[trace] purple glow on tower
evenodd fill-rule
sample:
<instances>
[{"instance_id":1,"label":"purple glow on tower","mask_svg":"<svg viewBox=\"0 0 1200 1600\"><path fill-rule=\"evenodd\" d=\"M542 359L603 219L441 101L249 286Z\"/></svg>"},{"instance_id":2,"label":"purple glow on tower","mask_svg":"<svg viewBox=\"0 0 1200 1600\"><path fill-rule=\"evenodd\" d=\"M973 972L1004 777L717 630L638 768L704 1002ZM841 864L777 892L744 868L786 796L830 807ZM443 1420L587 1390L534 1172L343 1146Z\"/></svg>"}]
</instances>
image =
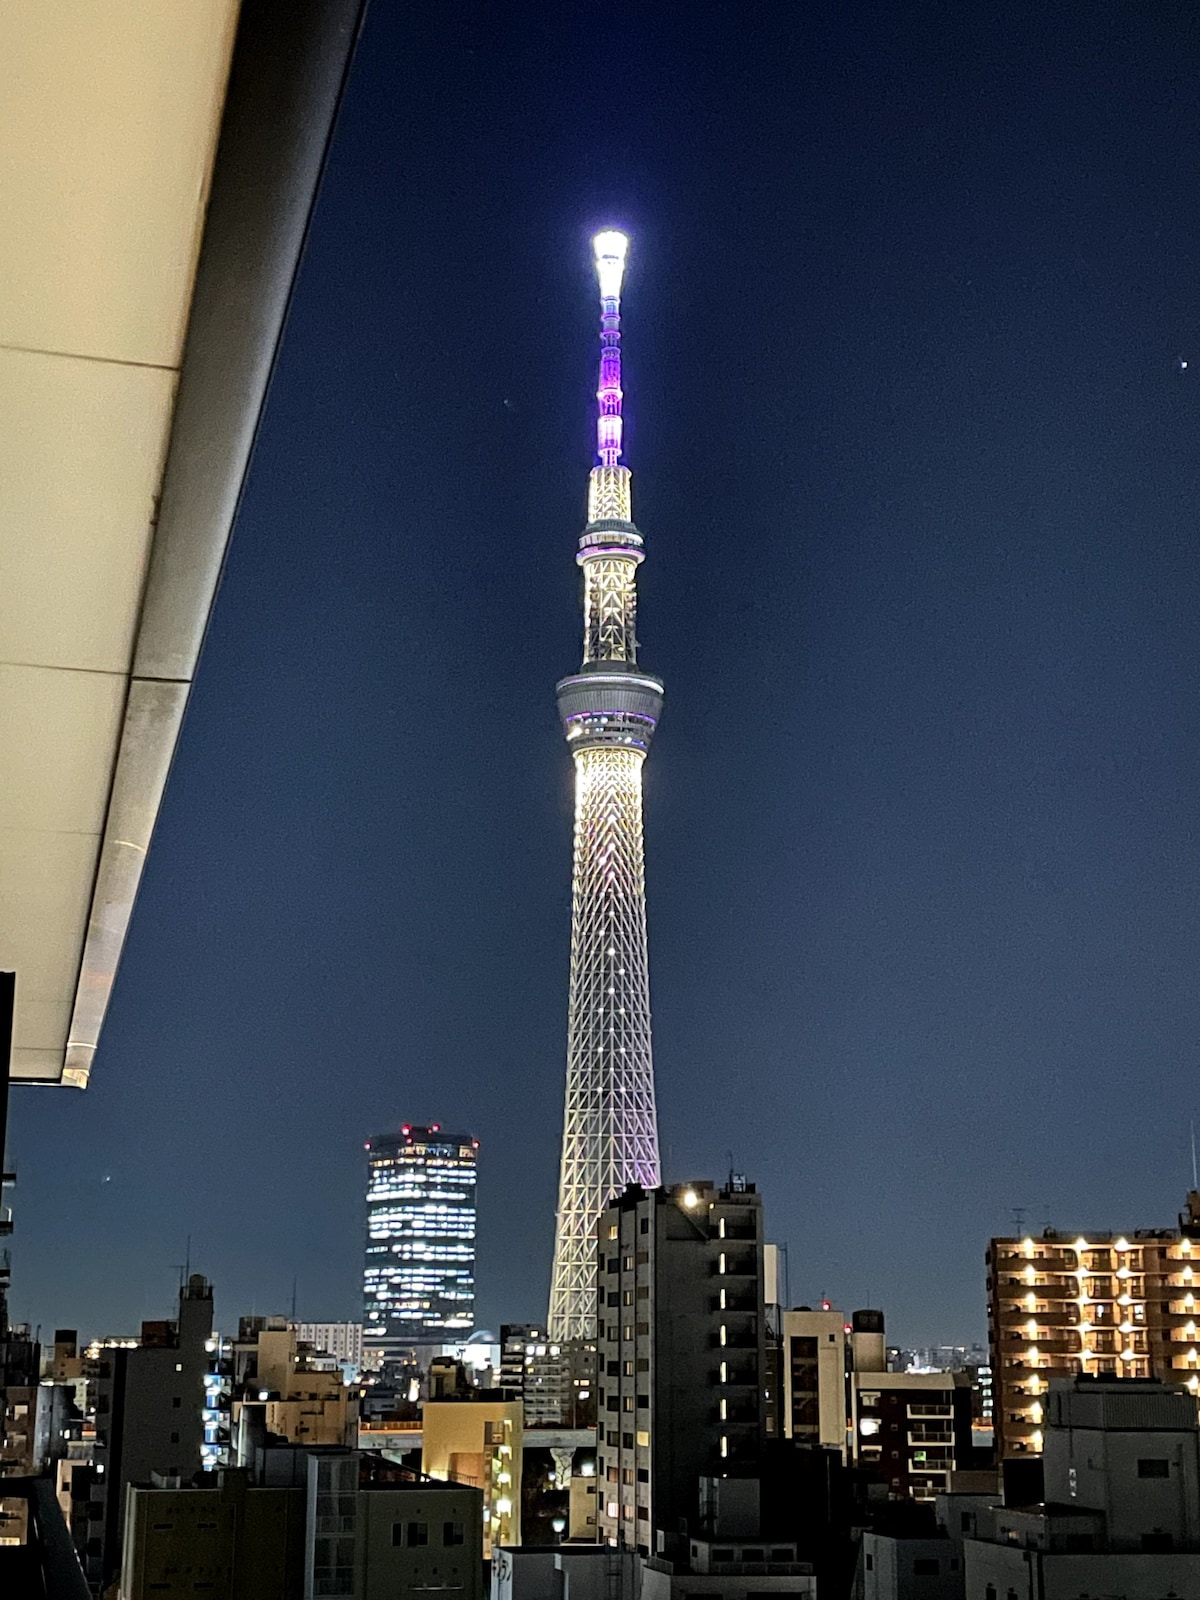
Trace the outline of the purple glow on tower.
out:
<instances>
[{"instance_id":1,"label":"purple glow on tower","mask_svg":"<svg viewBox=\"0 0 1200 1600\"><path fill-rule=\"evenodd\" d=\"M593 245L601 295L601 351L598 392L599 414L597 428L597 451L600 464L606 467L617 467L622 453L622 407L620 329L620 290L628 244L627 238L619 232L605 231L594 238Z\"/></svg>"}]
</instances>

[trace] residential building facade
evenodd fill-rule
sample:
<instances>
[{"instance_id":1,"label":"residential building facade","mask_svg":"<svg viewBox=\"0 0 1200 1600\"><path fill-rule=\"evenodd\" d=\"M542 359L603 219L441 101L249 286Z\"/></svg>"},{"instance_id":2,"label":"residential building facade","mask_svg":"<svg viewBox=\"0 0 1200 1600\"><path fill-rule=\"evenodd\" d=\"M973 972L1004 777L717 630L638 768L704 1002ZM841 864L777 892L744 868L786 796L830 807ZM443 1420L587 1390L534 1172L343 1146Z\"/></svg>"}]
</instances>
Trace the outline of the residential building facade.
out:
<instances>
[{"instance_id":1,"label":"residential building facade","mask_svg":"<svg viewBox=\"0 0 1200 1600\"><path fill-rule=\"evenodd\" d=\"M425 1402L422 1419L422 1472L428 1477L470 1486L483 1494L483 1551L487 1559L495 1546L520 1543L524 1438L522 1402L501 1391L479 1391Z\"/></svg>"},{"instance_id":2,"label":"residential building facade","mask_svg":"<svg viewBox=\"0 0 1200 1600\"><path fill-rule=\"evenodd\" d=\"M845 1457L848 1425L848 1333L844 1314L839 1310L800 1308L782 1313L781 1385L783 1418L782 1436L804 1444L820 1445L836 1449Z\"/></svg>"},{"instance_id":3,"label":"residential building facade","mask_svg":"<svg viewBox=\"0 0 1200 1600\"><path fill-rule=\"evenodd\" d=\"M754 1186L736 1178L722 1188L706 1181L647 1191L632 1185L601 1214L598 1247L598 1523L603 1541L635 1548L644 1556L677 1553L684 1530L699 1531L699 1481L713 1475L755 1476L765 1427L764 1377L766 1373L762 1208Z\"/></svg>"},{"instance_id":4,"label":"residential building facade","mask_svg":"<svg viewBox=\"0 0 1200 1600\"><path fill-rule=\"evenodd\" d=\"M232 1347L232 1395L230 1407L234 1457L238 1465L246 1465L253 1451L272 1437L297 1445L349 1446L357 1437L359 1403L356 1393L346 1384L340 1367L332 1370L316 1365L309 1347L301 1348L297 1334L284 1317L241 1317L238 1337Z\"/></svg>"},{"instance_id":5,"label":"residential building facade","mask_svg":"<svg viewBox=\"0 0 1200 1600\"><path fill-rule=\"evenodd\" d=\"M363 1368L363 1324L359 1322L308 1322L292 1320L289 1325L300 1343L309 1345L314 1351L329 1355L345 1367L352 1368L355 1375Z\"/></svg>"},{"instance_id":6,"label":"residential building facade","mask_svg":"<svg viewBox=\"0 0 1200 1600\"><path fill-rule=\"evenodd\" d=\"M559 1343L550 1340L545 1327L532 1324L503 1324L500 1330L501 1359L500 1386L523 1401L525 1427L561 1424L568 1406L569 1371L563 1348Z\"/></svg>"},{"instance_id":7,"label":"residential building facade","mask_svg":"<svg viewBox=\"0 0 1200 1600\"><path fill-rule=\"evenodd\" d=\"M995 1438L1000 1457L1038 1453L1042 1449L1045 1400L1051 1378L1058 1376L1160 1377L1200 1395L1200 1194L1190 1193L1178 1228L1078 1234L1048 1229L1040 1236L992 1238L986 1256Z\"/></svg>"},{"instance_id":8,"label":"residential building facade","mask_svg":"<svg viewBox=\"0 0 1200 1600\"><path fill-rule=\"evenodd\" d=\"M128 1485L149 1482L153 1476L182 1483L190 1481L203 1465L205 1388L213 1321L213 1287L201 1275L192 1275L180 1289L178 1317L172 1322L143 1322L140 1344L123 1341L100 1348L95 1359L96 1436L91 1468L73 1477L72 1527L88 1581L98 1590L107 1586L119 1571Z\"/></svg>"},{"instance_id":9,"label":"residential building facade","mask_svg":"<svg viewBox=\"0 0 1200 1600\"><path fill-rule=\"evenodd\" d=\"M970 1376L963 1372L903 1373L858 1371L851 1374L851 1418L854 1463L885 1488L888 1498L930 1501L950 1488L951 1474L973 1461Z\"/></svg>"}]
</instances>

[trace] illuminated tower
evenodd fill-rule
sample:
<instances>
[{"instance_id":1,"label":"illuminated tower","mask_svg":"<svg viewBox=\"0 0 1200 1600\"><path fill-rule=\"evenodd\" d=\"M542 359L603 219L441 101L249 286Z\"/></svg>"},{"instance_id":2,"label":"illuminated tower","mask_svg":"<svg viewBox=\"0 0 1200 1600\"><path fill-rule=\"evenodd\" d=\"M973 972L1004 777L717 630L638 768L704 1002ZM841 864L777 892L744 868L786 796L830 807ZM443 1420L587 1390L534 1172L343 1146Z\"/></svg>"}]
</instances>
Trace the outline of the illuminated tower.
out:
<instances>
[{"instance_id":1,"label":"illuminated tower","mask_svg":"<svg viewBox=\"0 0 1200 1600\"><path fill-rule=\"evenodd\" d=\"M604 1207L632 1181L651 1188L659 1184L659 1157L651 1049L642 820L642 767L662 709L663 684L637 667L636 578L644 543L632 520L630 470L620 464L622 438L619 304L627 241L621 233L603 232L593 240L602 307L597 466L590 472L587 521L576 556L584 578L584 648L582 669L556 686L560 718L575 765L576 797L566 1095L549 1331L554 1340L594 1337L596 1329L596 1224Z\"/></svg>"}]
</instances>

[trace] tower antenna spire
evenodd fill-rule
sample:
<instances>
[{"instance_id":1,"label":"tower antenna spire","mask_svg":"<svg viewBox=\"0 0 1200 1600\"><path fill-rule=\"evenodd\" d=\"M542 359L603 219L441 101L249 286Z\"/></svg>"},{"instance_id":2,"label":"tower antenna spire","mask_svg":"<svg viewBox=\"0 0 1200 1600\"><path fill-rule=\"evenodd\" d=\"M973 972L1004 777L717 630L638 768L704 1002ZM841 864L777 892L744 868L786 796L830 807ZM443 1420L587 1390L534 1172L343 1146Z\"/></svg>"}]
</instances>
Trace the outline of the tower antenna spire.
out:
<instances>
[{"instance_id":1,"label":"tower antenna spire","mask_svg":"<svg viewBox=\"0 0 1200 1600\"><path fill-rule=\"evenodd\" d=\"M601 467L617 468L622 454L623 394L621 384L620 295L628 246L627 236L613 229L595 235L593 246L601 300L601 349L598 390L597 457Z\"/></svg>"},{"instance_id":2,"label":"tower antenna spire","mask_svg":"<svg viewBox=\"0 0 1200 1600\"><path fill-rule=\"evenodd\" d=\"M642 537L632 520L630 470L623 465L620 297L629 246L625 234L605 229L592 242L601 303L596 464L588 479L587 519L576 558L584 577L583 661L579 671L556 685L560 720L575 766L575 820L566 1094L549 1331L555 1341L596 1337L596 1224L603 1208L632 1182L656 1189L661 1179L651 1047L642 814L642 767L662 711L663 682L637 666L636 575L644 556Z\"/></svg>"}]
</instances>

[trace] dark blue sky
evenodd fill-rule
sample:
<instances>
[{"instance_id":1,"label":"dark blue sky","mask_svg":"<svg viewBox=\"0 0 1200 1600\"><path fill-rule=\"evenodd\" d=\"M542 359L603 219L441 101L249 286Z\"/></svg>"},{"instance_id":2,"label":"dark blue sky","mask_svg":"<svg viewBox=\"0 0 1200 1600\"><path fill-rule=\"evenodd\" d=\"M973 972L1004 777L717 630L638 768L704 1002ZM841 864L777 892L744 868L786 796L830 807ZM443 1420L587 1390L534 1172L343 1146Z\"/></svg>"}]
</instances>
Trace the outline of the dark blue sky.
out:
<instances>
[{"instance_id":1,"label":"dark blue sky","mask_svg":"<svg viewBox=\"0 0 1200 1600\"><path fill-rule=\"evenodd\" d=\"M1200 23L1189 4L593 3L410 6L374 1L219 604L89 1092L17 1092L11 1140L19 1171L15 1314L112 1333L167 1310L184 1248L217 1283L219 1320L288 1307L317 1318L358 1314L363 1137L407 1119L459 1124L482 1140L479 1314L486 1324L544 1313L556 1178L568 951L571 780L552 690L581 654L575 550L589 465L596 315L586 239L597 224L625 224L634 238L624 301L629 458L648 559L641 576L643 663L666 679L669 708L646 775L652 982L664 1166L671 1179L744 1169L764 1190L770 1236L790 1245L792 1298L884 1306L892 1335L914 1341L983 1335L983 1245L1024 1206L1032 1224L1125 1228L1170 1222L1186 1188L1200 1046L1200 727L1198 509L1200 446Z\"/></svg>"}]
</instances>

